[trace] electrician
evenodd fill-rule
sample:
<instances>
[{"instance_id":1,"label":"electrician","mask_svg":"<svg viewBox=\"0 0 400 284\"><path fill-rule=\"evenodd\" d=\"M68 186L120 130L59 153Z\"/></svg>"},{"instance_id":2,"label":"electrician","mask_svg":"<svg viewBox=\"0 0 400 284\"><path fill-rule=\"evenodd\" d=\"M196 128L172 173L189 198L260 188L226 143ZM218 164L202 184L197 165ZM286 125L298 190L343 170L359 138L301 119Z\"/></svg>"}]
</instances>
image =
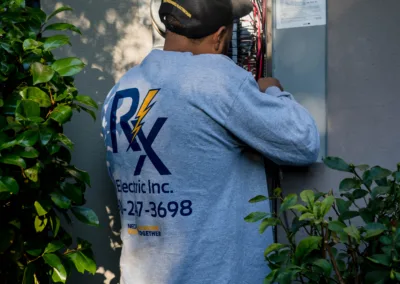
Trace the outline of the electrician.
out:
<instances>
[{"instance_id":1,"label":"electrician","mask_svg":"<svg viewBox=\"0 0 400 284\"><path fill-rule=\"evenodd\" d=\"M250 198L267 194L263 156L279 164L305 165L316 161L319 150L319 135L313 117L284 90L277 79L263 78L257 83L251 74L236 65L226 55L231 38L233 21L250 13L253 8L251 0L164 0L158 12L167 30L164 50L153 50L140 65L128 71L108 95L103 109L103 133L107 149L107 162L110 175L116 185L121 213L122 229L121 284L260 284L269 271L263 256L264 249L273 241L271 229L261 236L256 227L245 223L243 217L254 211L269 211L269 203L248 204ZM131 191L128 185L141 183L141 191Z\"/></svg>"}]
</instances>

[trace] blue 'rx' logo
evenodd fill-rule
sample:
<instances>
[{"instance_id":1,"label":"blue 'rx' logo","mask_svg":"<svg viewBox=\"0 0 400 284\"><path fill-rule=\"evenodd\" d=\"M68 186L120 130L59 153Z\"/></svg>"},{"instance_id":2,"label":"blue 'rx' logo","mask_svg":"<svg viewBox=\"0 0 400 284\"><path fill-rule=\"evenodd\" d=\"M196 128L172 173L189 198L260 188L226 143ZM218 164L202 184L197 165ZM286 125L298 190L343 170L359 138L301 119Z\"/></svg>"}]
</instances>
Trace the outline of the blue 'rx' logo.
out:
<instances>
[{"instance_id":1,"label":"blue 'rx' logo","mask_svg":"<svg viewBox=\"0 0 400 284\"><path fill-rule=\"evenodd\" d=\"M111 141L112 145L113 153L118 153L117 132L117 113L119 101L130 97L132 101L129 111L124 115L120 117L120 125L129 144L127 151L131 150L135 152L145 151L145 155L140 156L135 169L134 174L135 176L140 175L142 168L147 157L148 157L160 175L170 175L170 172L152 148L153 143L161 129L167 120L164 116L157 119L147 136L143 132L142 126L145 122L143 120L155 103L153 100L159 91L159 89L154 89L149 91L138 110L140 97L138 89L134 88L120 91L116 93L111 107L110 122ZM131 122L134 126L132 129L129 122ZM135 119L131 120L134 116L137 111ZM138 140L139 140L142 147L139 145Z\"/></svg>"}]
</instances>

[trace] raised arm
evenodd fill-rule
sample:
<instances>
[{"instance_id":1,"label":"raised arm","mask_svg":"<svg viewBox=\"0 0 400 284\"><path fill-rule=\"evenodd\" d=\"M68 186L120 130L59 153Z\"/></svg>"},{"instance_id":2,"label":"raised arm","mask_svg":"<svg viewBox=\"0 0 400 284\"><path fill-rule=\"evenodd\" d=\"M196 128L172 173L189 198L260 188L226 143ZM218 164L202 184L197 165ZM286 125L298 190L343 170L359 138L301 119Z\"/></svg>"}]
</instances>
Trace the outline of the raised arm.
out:
<instances>
[{"instance_id":1,"label":"raised arm","mask_svg":"<svg viewBox=\"0 0 400 284\"><path fill-rule=\"evenodd\" d=\"M266 157L281 165L306 165L315 162L318 157L320 145L320 140L318 131L314 120L310 114L305 108L295 101L290 93L282 91L280 85L263 87L261 81L260 86L250 75L243 83L227 117L224 126L243 142L261 153Z\"/></svg>"}]
</instances>

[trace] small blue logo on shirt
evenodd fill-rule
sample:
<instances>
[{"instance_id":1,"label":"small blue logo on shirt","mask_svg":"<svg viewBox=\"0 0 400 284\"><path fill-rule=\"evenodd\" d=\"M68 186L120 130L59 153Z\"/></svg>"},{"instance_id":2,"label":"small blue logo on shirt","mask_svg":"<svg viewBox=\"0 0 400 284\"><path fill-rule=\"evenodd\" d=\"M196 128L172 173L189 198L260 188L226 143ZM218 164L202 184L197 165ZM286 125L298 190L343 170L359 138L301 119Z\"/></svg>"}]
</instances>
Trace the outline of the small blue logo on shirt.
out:
<instances>
[{"instance_id":1,"label":"small blue logo on shirt","mask_svg":"<svg viewBox=\"0 0 400 284\"><path fill-rule=\"evenodd\" d=\"M131 150L135 152L144 151L145 155L140 156L135 169L134 174L135 176L140 175L142 168L147 157L148 157L160 175L170 175L171 173L152 148L152 145L159 133L161 129L167 120L165 117L158 117L147 136L144 133L142 127L145 123L144 119L155 104L154 100L160 89L153 89L149 90L140 107L139 103L140 96L138 88L133 88L131 89L123 90L116 93L111 106L110 119L110 128L113 153L118 153L117 130L117 115L118 105L120 101L126 98L131 98L131 105L129 111L124 115L120 117L120 121L119 123L129 144L127 151ZM132 130L129 122L131 122L134 126ZM130 121L134 116L136 116L134 120ZM141 147L139 144L140 141Z\"/></svg>"}]
</instances>

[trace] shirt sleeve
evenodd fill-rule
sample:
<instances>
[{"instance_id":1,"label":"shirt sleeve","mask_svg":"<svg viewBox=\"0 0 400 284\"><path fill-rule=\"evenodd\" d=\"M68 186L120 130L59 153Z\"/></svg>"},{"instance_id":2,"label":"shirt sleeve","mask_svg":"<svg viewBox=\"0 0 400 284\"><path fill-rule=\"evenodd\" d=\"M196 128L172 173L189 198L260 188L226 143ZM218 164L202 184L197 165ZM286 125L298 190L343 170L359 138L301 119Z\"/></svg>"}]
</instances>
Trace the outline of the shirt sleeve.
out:
<instances>
[{"instance_id":1,"label":"shirt sleeve","mask_svg":"<svg viewBox=\"0 0 400 284\"><path fill-rule=\"evenodd\" d=\"M258 84L252 77L248 77L243 83L236 98L231 107L230 111L226 117L225 126L230 132L245 144L258 151L276 163L282 165L307 165L315 162L318 157L320 146L320 142L319 133L314 120L310 114L305 108L295 101L291 94L287 92L282 92L278 87L271 87L267 89L265 93L260 92Z\"/></svg>"}]
</instances>

